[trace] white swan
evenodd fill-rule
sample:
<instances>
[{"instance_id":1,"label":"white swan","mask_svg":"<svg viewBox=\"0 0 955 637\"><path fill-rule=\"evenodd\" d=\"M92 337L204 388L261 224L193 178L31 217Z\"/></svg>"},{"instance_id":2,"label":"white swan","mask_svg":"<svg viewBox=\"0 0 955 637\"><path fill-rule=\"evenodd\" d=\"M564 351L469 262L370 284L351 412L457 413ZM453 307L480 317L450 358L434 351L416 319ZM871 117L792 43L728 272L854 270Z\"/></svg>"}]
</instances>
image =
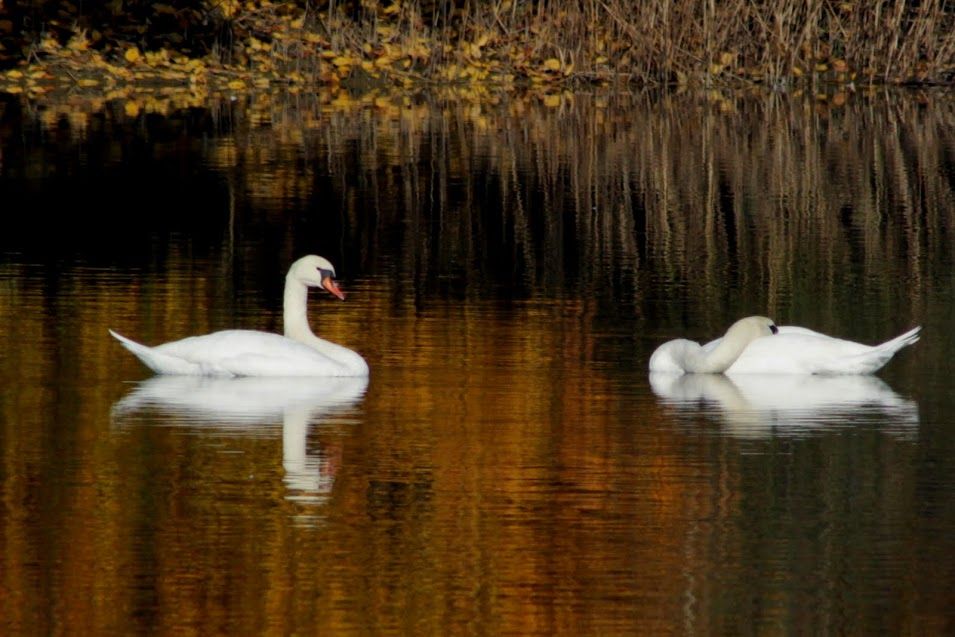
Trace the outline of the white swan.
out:
<instances>
[{"instance_id":1,"label":"white swan","mask_svg":"<svg viewBox=\"0 0 955 637\"><path fill-rule=\"evenodd\" d=\"M309 255L294 261L287 274L284 297L284 335L250 330L225 330L206 335L186 338L154 347L145 346L110 330L111 334L153 371L159 374L203 376L367 376L368 366L364 359L354 351L315 336L309 326L307 314L308 287L321 287L343 301L345 297L334 280L335 270L331 263L321 256Z\"/></svg>"},{"instance_id":2,"label":"white swan","mask_svg":"<svg viewBox=\"0 0 955 637\"><path fill-rule=\"evenodd\" d=\"M736 323L725 336L700 346L694 342L681 339L663 344L651 357L649 369L653 372L688 373L763 374L797 374L846 375L872 374L882 368L897 351L918 341L921 327L914 328L897 337L879 345L871 346L828 336L802 327L772 325L771 329L775 335L771 338L747 338L746 333L733 333L736 326L751 319L744 319ZM726 353L735 354L730 361Z\"/></svg>"},{"instance_id":3,"label":"white swan","mask_svg":"<svg viewBox=\"0 0 955 637\"><path fill-rule=\"evenodd\" d=\"M759 340L769 340L764 338L776 334L777 328L771 318L752 316L740 320L733 324L722 338L703 346L696 342L685 339L676 339L663 344L655 350L650 359L649 366L651 372L684 373L721 373L730 368L748 346Z\"/></svg>"}]
</instances>

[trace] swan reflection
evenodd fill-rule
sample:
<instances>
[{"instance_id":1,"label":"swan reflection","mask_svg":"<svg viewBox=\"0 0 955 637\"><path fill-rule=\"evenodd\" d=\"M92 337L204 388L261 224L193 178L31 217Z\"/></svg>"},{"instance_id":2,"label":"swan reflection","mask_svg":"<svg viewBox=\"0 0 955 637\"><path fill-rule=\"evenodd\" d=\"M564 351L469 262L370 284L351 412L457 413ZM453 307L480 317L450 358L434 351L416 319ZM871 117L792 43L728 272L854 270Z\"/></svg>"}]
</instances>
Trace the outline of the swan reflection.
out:
<instances>
[{"instance_id":1,"label":"swan reflection","mask_svg":"<svg viewBox=\"0 0 955 637\"><path fill-rule=\"evenodd\" d=\"M730 377L720 374L683 374L652 373L650 377L651 388L662 401L683 411L716 411L732 436L755 438L777 435L797 435L824 428L853 425L861 421L878 422L880 428L908 437L916 434L919 420L917 404L900 396L877 376L743 375Z\"/></svg>"},{"instance_id":2,"label":"swan reflection","mask_svg":"<svg viewBox=\"0 0 955 637\"><path fill-rule=\"evenodd\" d=\"M113 406L112 413L115 422L128 422L132 416L158 412L164 419L163 424L216 429L234 435L260 435L277 431L267 426L282 424L284 482L289 490L288 499L315 503L325 501L334 483L334 470L327 457L307 454L307 437L309 424L344 416L360 401L367 387L368 377L334 378L223 378L192 376L156 376L140 383L128 394Z\"/></svg>"}]
</instances>

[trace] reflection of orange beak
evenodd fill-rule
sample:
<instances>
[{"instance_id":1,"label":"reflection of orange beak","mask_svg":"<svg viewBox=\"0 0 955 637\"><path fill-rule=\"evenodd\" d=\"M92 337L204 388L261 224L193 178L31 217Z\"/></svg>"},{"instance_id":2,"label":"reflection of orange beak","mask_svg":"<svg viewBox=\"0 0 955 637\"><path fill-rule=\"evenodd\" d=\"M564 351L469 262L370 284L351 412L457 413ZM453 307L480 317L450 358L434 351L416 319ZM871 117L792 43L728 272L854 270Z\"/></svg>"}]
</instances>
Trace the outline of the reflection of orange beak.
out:
<instances>
[{"instance_id":1,"label":"reflection of orange beak","mask_svg":"<svg viewBox=\"0 0 955 637\"><path fill-rule=\"evenodd\" d=\"M322 281L322 287L330 293L336 297L341 300L345 300L345 295L340 289L335 281L330 277L325 277Z\"/></svg>"}]
</instances>

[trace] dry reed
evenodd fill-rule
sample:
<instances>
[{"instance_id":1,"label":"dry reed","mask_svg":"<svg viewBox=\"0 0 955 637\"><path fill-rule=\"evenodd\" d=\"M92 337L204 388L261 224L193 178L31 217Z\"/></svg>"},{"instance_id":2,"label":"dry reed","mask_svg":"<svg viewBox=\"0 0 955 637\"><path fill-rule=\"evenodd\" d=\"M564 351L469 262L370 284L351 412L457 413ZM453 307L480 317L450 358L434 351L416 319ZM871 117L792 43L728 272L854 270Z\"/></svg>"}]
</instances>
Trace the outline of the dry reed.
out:
<instances>
[{"instance_id":1,"label":"dry reed","mask_svg":"<svg viewBox=\"0 0 955 637\"><path fill-rule=\"evenodd\" d=\"M416 69L426 77L451 62L461 65L492 59L500 73L535 79L535 72L545 68L561 79L637 82L646 85L690 83L765 82L779 87L794 83L846 82L949 82L955 73L955 4L948 0L931 0L920 3L892 0L856 2L821 0L782 0L755 2L747 0L667 0L639 3L615 0L517 2L502 1L451 4L445 11L429 10L419 2L403 3L397 16L383 14L390 3L367 2L359 17L346 18L331 11L317 15L317 24L336 37L336 45L352 48L359 55L363 46L374 45L389 37L430 43L429 61ZM472 47L475 42L482 42L480 53Z\"/></svg>"}]
</instances>

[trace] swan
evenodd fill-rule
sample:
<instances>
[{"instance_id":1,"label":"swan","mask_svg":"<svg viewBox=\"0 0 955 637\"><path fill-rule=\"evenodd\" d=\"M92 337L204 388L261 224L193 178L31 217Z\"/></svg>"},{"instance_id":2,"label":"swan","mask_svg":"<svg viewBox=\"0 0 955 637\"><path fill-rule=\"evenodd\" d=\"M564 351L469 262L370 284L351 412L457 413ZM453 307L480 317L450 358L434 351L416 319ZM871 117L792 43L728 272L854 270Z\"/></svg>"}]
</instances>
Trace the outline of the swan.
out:
<instances>
[{"instance_id":1,"label":"swan","mask_svg":"<svg viewBox=\"0 0 955 637\"><path fill-rule=\"evenodd\" d=\"M751 316L739 320L730 327L722 338L703 346L696 342L685 339L671 340L658 347L651 356L649 366L651 372L684 373L722 373L732 366L748 346L766 337L774 335L779 331L772 319L760 316Z\"/></svg>"},{"instance_id":2,"label":"swan","mask_svg":"<svg viewBox=\"0 0 955 637\"><path fill-rule=\"evenodd\" d=\"M305 376L368 376L368 365L358 353L339 345L319 338L310 330L307 314L308 287L320 287L343 301L345 297L334 279L334 266L322 256L308 255L292 263L287 275L284 296L284 335L250 330L226 330L200 336L189 337L150 348L109 329L110 334L157 374L230 377Z\"/></svg>"},{"instance_id":3,"label":"swan","mask_svg":"<svg viewBox=\"0 0 955 637\"><path fill-rule=\"evenodd\" d=\"M916 327L886 342L872 346L833 337L802 327L792 326L774 326L774 338L757 338L747 342L728 365L720 370L705 370L712 372L722 372L728 375L747 374L788 374L857 375L872 374L881 369L900 349L919 341L921 326ZM686 340L672 341L660 347L651 358L650 365L651 371L676 373L701 372L699 368L693 368L672 352L691 351L697 359L712 357L718 352L727 350L727 346L738 347L741 343L738 337L727 343L730 332L725 336L701 346ZM655 356L672 343L685 343L681 346L672 346L655 361Z\"/></svg>"}]
</instances>

